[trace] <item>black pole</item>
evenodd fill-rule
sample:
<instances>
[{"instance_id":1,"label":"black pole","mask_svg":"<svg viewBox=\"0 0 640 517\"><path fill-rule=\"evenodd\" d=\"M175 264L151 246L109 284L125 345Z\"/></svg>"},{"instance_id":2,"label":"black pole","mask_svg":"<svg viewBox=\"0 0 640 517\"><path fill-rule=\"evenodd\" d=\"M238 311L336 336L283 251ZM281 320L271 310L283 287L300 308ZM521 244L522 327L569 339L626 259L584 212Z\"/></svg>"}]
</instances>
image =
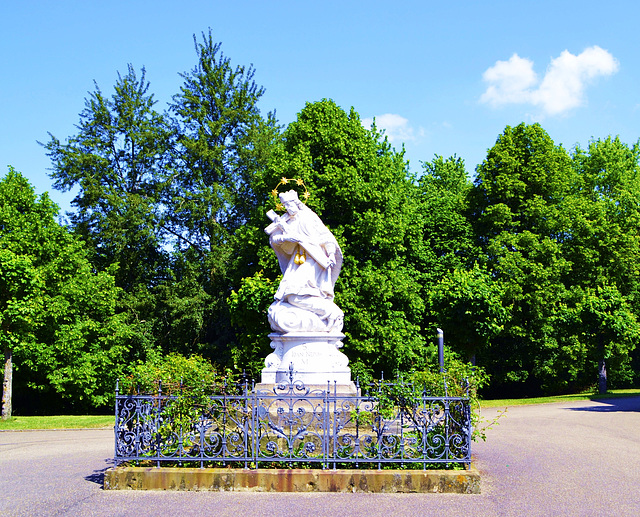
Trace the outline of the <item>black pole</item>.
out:
<instances>
[{"instance_id":1,"label":"black pole","mask_svg":"<svg viewBox=\"0 0 640 517\"><path fill-rule=\"evenodd\" d=\"M440 374L444 372L444 343L443 330L437 327L438 354L438 357L440 370Z\"/></svg>"}]
</instances>

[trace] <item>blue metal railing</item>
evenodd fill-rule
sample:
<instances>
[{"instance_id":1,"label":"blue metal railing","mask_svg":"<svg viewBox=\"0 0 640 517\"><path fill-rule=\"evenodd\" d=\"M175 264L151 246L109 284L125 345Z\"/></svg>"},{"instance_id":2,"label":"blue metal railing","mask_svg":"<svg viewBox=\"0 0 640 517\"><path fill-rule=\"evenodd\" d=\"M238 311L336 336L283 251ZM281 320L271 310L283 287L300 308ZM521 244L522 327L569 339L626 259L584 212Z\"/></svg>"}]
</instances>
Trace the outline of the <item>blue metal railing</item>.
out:
<instances>
[{"instance_id":1,"label":"blue metal railing","mask_svg":"<svg viewBox=\"0 0 640 517\"><path fill-rule=\"evenodd\" d=\"M120 394L116 388L115 462L149 462L153 465L195 463L201 467L232 465L254 468L276 466L316 466L322 468L381 468L386 464L431 468L435 465L470 464L472 427L469 397L429 396L425 393L394 400L379 386L369 394L343 394L328 385L326 390L308 389L300 381L279 384L271 390L261 390L244 385L196 400L188 396L157 394ZM406 385L389 383L381 387L398 388Z\"/></svg>"}]
</instances>

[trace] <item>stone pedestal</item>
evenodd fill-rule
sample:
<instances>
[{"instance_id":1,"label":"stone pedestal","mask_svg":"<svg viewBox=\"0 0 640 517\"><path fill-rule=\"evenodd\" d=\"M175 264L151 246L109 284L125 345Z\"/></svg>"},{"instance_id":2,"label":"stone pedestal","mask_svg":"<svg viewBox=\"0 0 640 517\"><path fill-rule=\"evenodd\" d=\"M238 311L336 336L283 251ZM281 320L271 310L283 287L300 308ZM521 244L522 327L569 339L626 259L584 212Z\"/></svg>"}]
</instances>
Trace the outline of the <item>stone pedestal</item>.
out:
<instances>
[{"instance_id":1,"label":"stone pedestal","mask_svg":"<svg viewBox=\"0 0 640 517\"><path fill-rule=\"evenodd\" d=\"M352 380L347 356L338 349L342 346L342 339L346 336L339 332L290 332L285 334L275 333L270 334L271 346L274 350L265 360L266 367L262 370L261 384L268 385L283 383L288 383L292 374L294 381L302 381L307 387L316 386L326 390L329 382L332 390L336 384L341 387L342 392L346 386L348 391L355 390Z\"/></svg>"}]
</instances>

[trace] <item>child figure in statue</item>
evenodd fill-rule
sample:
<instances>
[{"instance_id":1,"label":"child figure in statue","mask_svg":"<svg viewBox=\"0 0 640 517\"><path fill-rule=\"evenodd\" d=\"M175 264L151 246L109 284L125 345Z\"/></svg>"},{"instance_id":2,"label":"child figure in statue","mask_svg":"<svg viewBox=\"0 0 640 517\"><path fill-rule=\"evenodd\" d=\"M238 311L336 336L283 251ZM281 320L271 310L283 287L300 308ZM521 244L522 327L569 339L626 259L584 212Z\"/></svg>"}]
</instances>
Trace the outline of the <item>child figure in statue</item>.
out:
<instances>
[{"instance_id":1,"label":"child figure in statue","mask_svg":"<svg viewBox=\"0 0 640 517\"><path fill-rule=\"evenodd\" d=\"M283 276L273 302L268 311L270 325L274 331L283 333L292 332L340 332L343 325L343 313L334 302L334 287L342 265L342 252L335 238L316 214L299 200L297 194L293 189L278 195L287 213L279 217L271 210L268 215L274 221L265 231L270 235L270 244L277 256Z\"/></svg>"}]
</instances>

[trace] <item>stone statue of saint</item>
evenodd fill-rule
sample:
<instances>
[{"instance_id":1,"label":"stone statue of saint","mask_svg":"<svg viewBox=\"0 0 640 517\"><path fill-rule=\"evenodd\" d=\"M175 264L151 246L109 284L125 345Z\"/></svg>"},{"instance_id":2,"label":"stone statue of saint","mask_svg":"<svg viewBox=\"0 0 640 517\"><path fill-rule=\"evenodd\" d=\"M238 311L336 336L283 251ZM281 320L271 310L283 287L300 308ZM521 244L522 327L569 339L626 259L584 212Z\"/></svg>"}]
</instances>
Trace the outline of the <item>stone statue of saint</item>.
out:
<instances>
[{"instance_id":1,"label":"stone statue of saint","mask_svg":"<svg viewBox=\"0 0 640 517\"><path fill-rule=\"evenodd\" d=\"M344 313L334 302L334 287L342 266L343 256L336 239L316 214L299 200L295 190L279 193L280 200L287 212L280 217L272 210L267 213L272 222L265 230L270 239L270 244L277 256L283 277L268 312L268 320L273 331L269 336L273 352L266 357L260 387L264 388L291 380L302 381L306 386L314 385L326 388L328 382L336 390L347 393L356 393L356 386L351 382L347 356L338 349L342 347Z\"/></svg>"},{"instance_id":2,"label":"stone statue of saint","mask_svg":"<svg viewBox=\"0 0 640 517\"><path fill-rule=\"evenodd\" d=\"M286 212L282 217L271 211L267 214L273 221L265 231L270 235L270 244L277 256L283 276L268 314L271 327L275 332L340 332L343 325L343 313L334 302L334 287L342 265L342 252L335 238L316 214L299 200L295 190L278 194Z\"/></svg>"}]
</instances>

